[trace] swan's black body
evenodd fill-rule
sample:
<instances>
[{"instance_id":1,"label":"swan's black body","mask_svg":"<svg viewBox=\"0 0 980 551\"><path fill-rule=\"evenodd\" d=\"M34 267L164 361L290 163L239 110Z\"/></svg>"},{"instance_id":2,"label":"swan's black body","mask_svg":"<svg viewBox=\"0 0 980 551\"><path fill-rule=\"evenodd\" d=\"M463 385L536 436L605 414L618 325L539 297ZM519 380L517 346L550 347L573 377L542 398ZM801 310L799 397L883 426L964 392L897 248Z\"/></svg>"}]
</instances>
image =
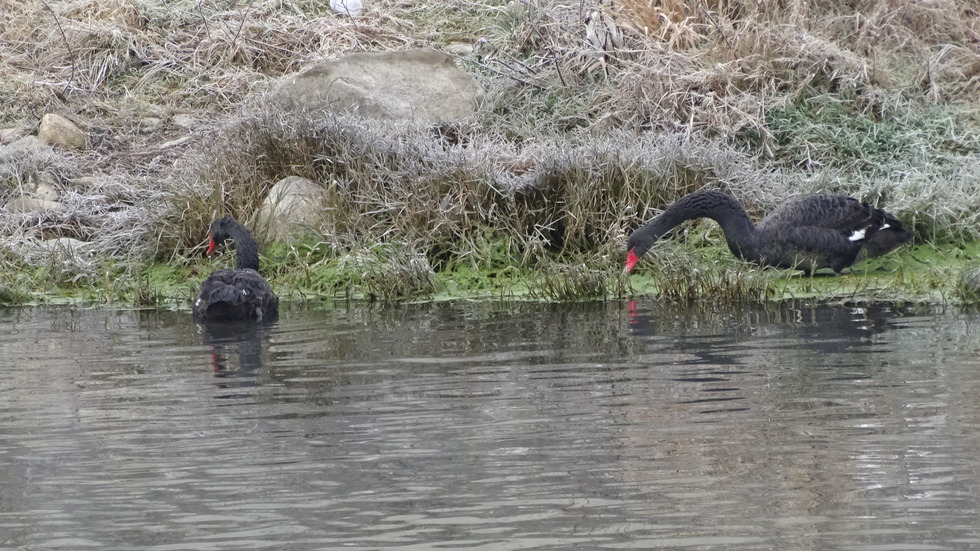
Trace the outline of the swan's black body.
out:
<instances>
[{"instance_id":1,"label":"swan's black body","mask_svg":"<svg viewBox=\"0 0 980 551\"><path fill-rule=\"evenodd\" d=\"M237 260L236 269L223 269L214 272L205 280L193 306L193 312L196 320L204 322L211 321L272 321L278 317L278 298L263 277L258 273L259 261L257 245L246 228L229 216L214 221L211 226L208 254L214 251L216 247L229 238L235 242Z\"/></svg>"},{"instance_id":2,"label":"swan's black body","mask_svg":"<svg viewBox=\"0 0 980 551\"><path fill-rule=\"evenodd\" d=\"M755 225L740 204L732 197L719 191L707 190L693 193L678 200L650 223L636 230L628 237L627 273L638 260L659 238L684 221L705 217L713 219L720 224L730 249L738 258L765 266L799 269L811 272L828 266L837 274L857 261L862 250L869 256L881 256L911 239L913 232L904 228L896 218L882 210L846 196L824 195L808 195L791 198Z\"/></svg>"}]
</instances>

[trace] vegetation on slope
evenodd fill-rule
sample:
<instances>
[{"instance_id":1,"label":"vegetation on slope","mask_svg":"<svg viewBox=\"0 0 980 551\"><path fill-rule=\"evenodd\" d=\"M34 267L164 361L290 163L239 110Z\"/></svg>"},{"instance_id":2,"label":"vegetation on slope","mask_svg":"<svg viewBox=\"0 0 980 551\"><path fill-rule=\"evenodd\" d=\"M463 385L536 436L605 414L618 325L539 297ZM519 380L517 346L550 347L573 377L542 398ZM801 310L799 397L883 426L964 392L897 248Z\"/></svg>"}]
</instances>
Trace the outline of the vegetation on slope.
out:
<instances>
[{"instance_id":1,"label":"vegetation on slope","mask_svg":"<svg viewBox=\"0 0 980 551\"><path fill-rule=\"evenodd\" d=\"M673 301L762 299L811 294L944 298L956 296L958 274L976 265L980 204L980 12L967 0L929 2L747 1L536 0L426 3L372 2L360 19L336 16L324 1L164 2L157 0L82 0L58 2L0 0L6 19L0 32L0 126L32 126L45 111L65 114L88 127L94 148L84 153L38 152L0 187L7 197L29 182L50 179L64 192L65 211L0 215L0 301L17 302L55 295L144 304L186 300L213 265L200 259L206 228L219 213L248 219L271 184L288 175L306 176L326 188L329 200L319 232L302 242L268 246L264 264L276 289L307 298L342 296L423 299L445 295L522 296L559 300L651 292ZM631 282L621 275L625 235L678 197L705 186L727 189L759 216L793 193L828 191L850 194L886 208L916 228L918 246L824 283L731 260L713 223L689 225L680 240L663 242ZM335 114L315 118L284 113L261 101L274 79L316 60L357 52L457 44L476 44L459 62L483 84L488 94L477 116L440 129L387 128ZM37 248L39 239L73 237L93 243L86 255L62 255ZM197 121L190 135L171 123L155 133L140 131L147 116L172 121L178 114Z\"/></svg>"}]
</instances>

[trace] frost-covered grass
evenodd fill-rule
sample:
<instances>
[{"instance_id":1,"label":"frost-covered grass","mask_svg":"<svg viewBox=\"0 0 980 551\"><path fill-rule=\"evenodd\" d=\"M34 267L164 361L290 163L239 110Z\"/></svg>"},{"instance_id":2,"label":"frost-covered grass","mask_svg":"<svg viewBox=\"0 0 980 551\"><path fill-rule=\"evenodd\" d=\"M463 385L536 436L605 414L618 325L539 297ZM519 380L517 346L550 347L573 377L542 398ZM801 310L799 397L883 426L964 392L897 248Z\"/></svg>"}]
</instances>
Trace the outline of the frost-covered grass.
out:
<instances>
[{"instance_id":1,"label":"frost-covered grass","mask_svg":"<svg viewBox=\"0 0 980 551\"><path fill-rule=\"evenodd\" d=\"M0 301L14 303L55 295L146 305L181 301L216 263L199 257L207 226L216 215L230 214L247 221L272 183L288 175L306 176L325 189L327 201L316 235L295 244L267 244L268 275L284 295L424 300L451 294L566 300L651 292L675 302L757 300L809 292L840 296L859 271L833 284L788 282L780 271L756 269L729 258L712 223L687 227L688 239L660 244L632 280L621 275L625 235L682 195L706 186L729 190L759 217L791 194L824 191L845 193L882 206L915 228L919 245L939 252L929 267L915 266L909 251L900 248L888 282L865 273L861 288L874 296L872 285L905 288L909 296L934 296L930 288L953 289L959 275L943 273L973 264L980 224L980 14L968 0L909 2L644 1L536 0L465 2L371 2L363 17L354 20L329 13L327 2L262 0L249 3L141 0L0 1L0 126L30 128L45 111L65 114L88 129L94 148L84 153L33 152L0 185L5 200L42 181L59 189L64 210L26 214L0 213ZM359 51L448 46L458 41L476 46L458 62L486 88L486 99L474 117L437 130L373 124L335 114L312 117L284 113L262 99L274 79L314 61ZM65 257L36 245L52 237L72 237L92 243L85 256ZM142 132L147 116L164 121L157 131ZM189 131L173 123L179 114L196 121Z\"/></svg>"}]
</instances>

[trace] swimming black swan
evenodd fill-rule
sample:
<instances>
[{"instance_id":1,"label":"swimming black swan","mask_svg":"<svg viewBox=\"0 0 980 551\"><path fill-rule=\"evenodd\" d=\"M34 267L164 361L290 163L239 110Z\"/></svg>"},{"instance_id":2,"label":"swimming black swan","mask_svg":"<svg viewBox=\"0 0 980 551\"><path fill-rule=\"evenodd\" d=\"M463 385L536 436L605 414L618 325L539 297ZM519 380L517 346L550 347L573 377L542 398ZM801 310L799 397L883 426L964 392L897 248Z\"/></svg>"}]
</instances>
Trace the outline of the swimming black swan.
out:
<instances>
[{"instance_id":1,"label":"swimming black swan","mask_svg":"<svg viewBox=\"0 0 980 551\"><path fill-rule=\"evenodd\" d=\"M215 271L204 282L193 307L194 317L199 321L271 321L278 317L278 299L264 278L258 273L259 261L257 245L248 230L231 217L223 217L214 221L210 228L210 239L207 254L210 255L221 243L230 238L235 242L237 258L236 268Z\"/></svg>"},{"instance_id":2,"label":"swimming black swan","mask_svg":"<svg viewBox=\"0 0 980 551\"><path fill-rule=\"evenodd\" d=\"M723 229L728 246L736 257L765 266L800 269L810 273L820 268L830 267L838 276L844 268L853 265L862 249L871 257L885 254L912 238L913 232L905 229L897 219L884 211L850 197L831 195L808 195L791 198L755 225L735 198L719 191L702 190L680 198L651 222L633 232L628 239L627 273L661 236L685 221L705 217L715 220Z\"/></svg>"}]
</instances>

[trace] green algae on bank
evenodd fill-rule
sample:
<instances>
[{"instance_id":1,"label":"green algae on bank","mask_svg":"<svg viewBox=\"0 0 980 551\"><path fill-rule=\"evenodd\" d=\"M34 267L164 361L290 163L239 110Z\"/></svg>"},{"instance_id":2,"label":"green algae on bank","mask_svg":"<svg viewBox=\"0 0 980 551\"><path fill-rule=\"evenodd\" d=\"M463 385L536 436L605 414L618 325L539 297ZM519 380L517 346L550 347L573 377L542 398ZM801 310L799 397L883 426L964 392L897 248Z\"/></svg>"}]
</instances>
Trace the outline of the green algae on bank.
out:
<instances>
[{"instance_id":1,"label":"green algae on bank","mask_svg":"<svg viewBox=\"0 0 980 551\"><path fill-rule=\"evenodd\" d=\"M960 274L980 264L980 242L961 246L924 244L901 248L889 255L856 263L843 276L835 277L825 270L814 275L807 275L797 271L759 268L736 260L723 258L727 251L722 244L699 249L696 254L704 255L701 260L686 261L684 267L670 266L660 272L649 263L630 279L634 295L668 297L677 302L717 301L731 303L756 301L797 299L899 300L914 302L955 302L965 299L959 289Z\"/></svg>"},{"instance_id":2,"label":"green algae on bank","mask_svg":"<svg viewBox=\"0 0 980 551\"><path fill-rule=\"evenodd\" d=\"M980 267L980 242L952 245L921 244L903 248L883 257L859 262L840 278L826 273L810 276L794 271L762 268L735 259L723 244L691 241L660 243L629 276L624 275L620 258L584 258L577 261L555 259L534 269L501 264L481 265L457 261L437 271L427 261L405 249L383 244L365 249L360 254L331 257L323 247L313 244L300 246L271 244L262 260L263 273L282 300L307 304L345 300L425 302L460 299L506 301L555 301L596 300L627 297L652 297L674 305L733 304L801 299L820 301L849 300L867 301L886 300L932 303L973 302L976 298L960 288L963 275ZM208 258L181 258L138 266L108 263L92 270L90 277L74 280L58 280L51 271L8 271L0 275L0 305L17 305L49 303L110 304L122 307L154 307L187 308L200 285L210 272L233 263L230 253Z\"/></svg>"}]
</instances>

